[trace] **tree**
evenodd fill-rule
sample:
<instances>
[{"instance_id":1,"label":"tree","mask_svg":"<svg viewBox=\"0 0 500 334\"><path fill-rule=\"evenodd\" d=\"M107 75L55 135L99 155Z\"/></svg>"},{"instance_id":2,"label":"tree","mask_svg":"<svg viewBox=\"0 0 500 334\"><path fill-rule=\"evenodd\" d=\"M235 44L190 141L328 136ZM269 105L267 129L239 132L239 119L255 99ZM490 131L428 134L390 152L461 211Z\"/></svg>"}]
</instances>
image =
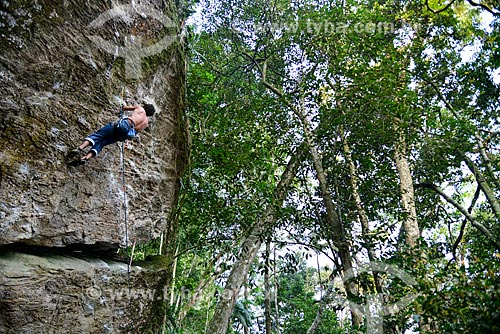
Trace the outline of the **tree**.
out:
<instances>
[{"instance_id":1,"label":"tree","mask_svg":"<svg viewBox=\"0 0 500 334\"><path fill-rule=\"evenodd\" d=\"M261 246L263 237L266 233L268 229L272 227L275 220L275 206L280 207L287 193L287 190L294 178L301 161L302 150L300 147L293 157L291 157L289 162L281 177L280 181L275 191L273 203L268 204L263 214L251 229L250 233L242 244L238 260L233 265L212 319L207 329L207 333L225 333L229 325L230 316L235 304L240 290L243 283L246 279L251 265Z\"/></svg>"},{"instance_id":2,"label":"tree","mask_svg":"<svg viewBox=\"0 0 500 334\"><path fill-rule=\"evenodd\" d=\"M460 251L465 264L478 254L495 269L495 242L498 238L497 214L498 178L497 138L498 86L489 75L495 64L495 38L477 27L477 6L456 2L437 14L426 10L426 3L410 2L368 3L348 1L341 4L305 0L297 2L232 1L226 2L208 1L207 25L196 39L191 74L197 85L190 90L191 119L194 130L194 161L186 216L195 237L221 255L220 278L213 284L224 285L223 295L231 298L218 300L208 332L225 333L238 295L264 240L278 232L289 232L283 243L300 243L321 251L327 245L339 276L363 262L376 259L401 266L419 279L422 297L407 313L387 318L386 325L394 331L408 327L408 313L413 311L422 315L420 329L444 328L449 317L424 305L440 305L434 298L437 281L449 276L453 285L461 284L464 277L489 286L495 279L481 280L477 278L478 270L471 268L461 277L460 267L450 266L444 258ZM387 284L375 274L349 283L349 297L361 304L371 291L384 292L392 300L408 292L397 285ZM274 175L282 175L290 151L303 144L309 154L299 157L301 168L292 183L276 198L278 186ZM475 43L483 41L474 62L462 63L459 49ZM364 30L326 26L334 16L337 24L357 22L359 27L369 27L372 22L387 23ZM321 317L313 317L305 328L319 326ZM362 325L362 319L353 312L353 326ZM471 207L461 205L472 197ZM460 289L448 289L446 293L455 293ZM466 220L474 228L468 230Z\"/></svg>"}]
</instances>

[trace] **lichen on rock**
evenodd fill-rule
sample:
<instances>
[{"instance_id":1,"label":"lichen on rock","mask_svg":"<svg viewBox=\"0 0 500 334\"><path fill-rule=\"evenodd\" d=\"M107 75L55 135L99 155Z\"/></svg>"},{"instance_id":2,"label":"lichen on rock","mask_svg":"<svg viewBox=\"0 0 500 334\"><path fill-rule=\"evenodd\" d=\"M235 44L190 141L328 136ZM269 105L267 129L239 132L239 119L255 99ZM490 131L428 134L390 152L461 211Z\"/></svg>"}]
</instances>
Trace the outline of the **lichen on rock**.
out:
<instances>
[{"instance_id":1,"label":"lichen on rock","mask_svg":"<svg viewBox=\"0 0 500 334\"><path fill-rule=\"evenodd\" d=\"M171 215L177 203L180 178L187 162L188 134L184 113L185 56L174 1L142 0L140 5L122 5L118 2L65 0L56 2L47 0L27 1L1 1L0 8L0 88L2 95L2 110L0 117L0 285L0 333L158 333L163 302L158 294L168 282L168 269L134 269L129 276L123 264L101 260L93 253L86 254L86 248L110 254L132 242L145 243L165 233L167 244L176 231ZM92 132L118 117L122 101L128 104L149 102L155 105L157 112L150 120L150 126L140 134L140 142L130 142L124 150L124 164L121 166L121 151L118 144L110 145L84 166L72 167L67 165L66 154ZM123 53L111 54L95 43L90 36L99 36L123 50L135 51L153 44L169 34L170 42L152 55L136 58L135 69L141 71L141 77L128 77ZM146 293L126 302L116 300L119 291L128 291L129 283L137 291L154 291L153 300ZM96 27L89 24L104 13L112 12L117 6L123 10ZM20 243L40 252L31 255L13 250ZM169 17L170 26L166 27L158 18L147 18L152 12ZM79 257L64 249L77 245L84 254ZM42 249L58 248L59 255L46 256ZM122 167L126 178L122 182Z\"/></svg>"},{"instance_id":2,"label":"lichen on rock","mask_svg":"<svg viewBox=\"0 0 500 334\"><path fill-rule=\"evenodd\" d=\"M133 266L129 275L126 264L114 261L87 257L81 254L68 255L48 254L44 256L18 252L0 251L0 333L8 334L29 333L145 333L161 333L163 315L162 308L165 303L168 290L163 278L166 274L166 268L161 271Z\"/></svg>"},{"instance_id":3,"label":"lichen on rock","mask_svg":"<svg viewBox=\"0 0 500 334\"><path fill-rule=\"evenodd\" d=\"M137 18L126 23L115 17L99 27L89 28L89 22L109 10L106 3L70 1L59 2L39 1L32 3L20 1L9 3L1 16L24 24L7 24L0 27L0 44L2 48L0 63L1 88L4 100L0 126L0 220L0 245L19 242L47 246L63 246L76 243L85 244L104 242L112 249L124 245L123 185L121 177L120 150L117 144L105 148L101 154L88 164L80 168L67 167L65 154L80 143L84 137L105 124L118 118L120 101L131 103L152 102L159 112L150 120L150 127L140 135L140 142L131 143L125 151L125 170L129 217L131 223L130 238L142 243L159 236L168 226L168 218L176 202L179 178L185 163L186 128L183 122L183 103L185 67L182 43L170 26L167 33L173 34L173 42L153 56L144 58L140 64L144 69L144 77L133 81L125 76L124 61L99 49L88 36L99 34L120 46L123 41L144 33L150 38L164 36L166 29L153 19L144 20L139 13ZM175 22L175 10L170 3L169 8L161 8L163 1L151 1L142 5L173 17L170 22Z\"/></svg>"}]
</instances>

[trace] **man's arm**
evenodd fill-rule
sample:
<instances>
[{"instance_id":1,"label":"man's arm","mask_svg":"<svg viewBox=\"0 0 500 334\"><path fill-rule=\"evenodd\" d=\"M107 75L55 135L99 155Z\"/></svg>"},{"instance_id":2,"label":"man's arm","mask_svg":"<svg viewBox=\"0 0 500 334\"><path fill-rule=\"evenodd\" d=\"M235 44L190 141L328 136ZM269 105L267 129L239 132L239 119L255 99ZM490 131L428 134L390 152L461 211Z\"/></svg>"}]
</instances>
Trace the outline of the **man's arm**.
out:
<instances>
[{"instance_id":1,"label":"man's arm","mask_svg":"<svg viewBox=\"0 0 500 334\"><path fill-rule=\"evenodd\" d=\"M130 111L135 110L138 106L136 105L132 106L128 106L127 105L123 106L123 110L126 111Z\"/></svg>"}]
</instances>

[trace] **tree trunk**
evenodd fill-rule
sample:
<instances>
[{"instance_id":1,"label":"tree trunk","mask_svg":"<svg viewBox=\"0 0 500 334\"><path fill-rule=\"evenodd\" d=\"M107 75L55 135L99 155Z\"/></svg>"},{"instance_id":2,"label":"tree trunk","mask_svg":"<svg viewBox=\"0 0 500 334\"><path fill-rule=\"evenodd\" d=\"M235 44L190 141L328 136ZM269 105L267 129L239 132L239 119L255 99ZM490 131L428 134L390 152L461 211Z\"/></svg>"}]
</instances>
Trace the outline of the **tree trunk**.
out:
<instances>
[{"instance_id":1,"label":"tree trunk","mask_svg":"<svg viewBox=\"0 0 500 334\"><path fill-rule=\"evenodd\" d=\"M480 134L476 134L476 139L481 157L485 166L497 190L500 190L500 182L497 177L491 164L491 160L490 160L488 152L487 152L482 139L479 135Z\"/></svg>"},{"instance_id":2,"label":"tree trunk","mask_svg":"<svg viewBox=\"0 0 500 334\"><path fill-rule=\"evenodd\" d=\"M346 238L346 233L338 215L331 195L328 186L327 175L323 168L322 161L315 142L311 125L303 111L303 106L298 107L288 101L284 101L287 105L295 114L299 119L303 128L306 143L313 161L320 187L322 198L326 209L327 215L328 230L330 234L331 239L338 251L344 271L352 270L352 259L350 253L349 245ZM261 70L263 85L278 96L283 98L283 94L279 89L275 87L266 80L267 70L267 64L265 61ZM351 308L352 322L354 326L361 326L363 323L362 315L353 308ZM353 283L345 289L353 294L357 294L356 288Z\"/></svg>"},{"instance_id":3,"label":"tree trunk","mask_svg":"<svg viewBox=\"0 0 500 334\"><path fill-rule=\"evenodd\" d=\"M181 325L188 313L191 308L203 297L204 289L208 286L214 281L220 277L221 273L220 271L214 273L213 270L217 265L217 263L222 257L224 253L221 252L214 256L206 267L206 270L201 274L201 278L198 284L195 289L189 292L189 299L178 313L176 320L177 325ZM188 276L191 271L193 266L199 265L198 262L193 261L190 269L188 273L182 276ZM183 292L178 295L178 301L176 305L175 309L177 312L179 302L183 294Z\"/></svg>"},{"instance_id":4,"label":"tree trunk","mask_svg":"<svg viewBox=\"0 0 500 334\"><path fill-rule=\"evenodd\" d=\"M265 294L264 306L265 324L265 334L271 334L272 323L271 316L271 302L270 304L271 299L270 278L270 260L269 262L270 256L270 242L269 237L266 242L265 263L265 272L264 276Z\"/></svg>"},{"instance_id":5,"label":"tree trunk","mask_svg":"<svg viewBox=\"0 0 500 334\"><path fill-rule=\"evenodd\" d=\"M244 285L244 299L247 300L249 299L249 292L248 285L248 281L247 279ZM250 334L250 329L249 324L245 324L247 325L244 325L244 334ZM266 245L267 247L267 244Z\"/></svg>"},{"instance_id":6,"label":"tree trunk","mask_svg":"<svg viewBox=\"0 0 500 334\"><path fill-rule=\"evenodd\" d=\"M366 245L369 261L372 262L376 261L377 257L371 243L369 235L370 231L369 220L359 193L358 180L358 173L352 157L351 151L343 130L341 128L341 137L345 138L343 142L343 150L349 169L350 181L352 189L352 193L356 208L357 214L361 224L362 233L362 237ZM377 293L382 293L382 290L378 274L377 272L373 272L375 285Z\"/></svg>"},{"instance_id":7,"label":"tree trunk","mask_svg":"<svg viewBox=\"0 0 500 334\"><path fill-rule=\"evenodd\" d=\"M407 145L402 126L401 119L395 118L394 126L397 134L397 138L395 144L395 149L394 158L400 180L400 191L404 217L403 218L403 227L405 235L406 243L410 248L414 248L420 235L417 219L414 192L413 181L409 164L407 157Z\"/></svg>"},{"instance_id":8,"label":"tree trunk","mask_svg":"<svg viewBox=\"0 0 500 334\"><path fill-rule=\"evenodd\" d=\"M274 291L273 298L274 296L275 318L275 333L280 333L279 311L278 296L278 285L279 285L278 281L277 268L276 269L277 264L276 247L274 247L273 252L273 264L274 284Z\"/></svg>"},{"instance_id":9,"label":"tree trunk","mask_svg":"<svg viewBox=\"0 0 500 334\"><path fill-rule=\"evenodd\" d=\"M351 254L344 227L336 210L334 202L328 187L327 175L323 168L321 156L320 155L313 139L313 135L310 124L310 123L300 109L298 112L303 126L306 142L313 160L314 167L316 172L320 187L322 198L326 209L328 226L331 236L333 242L338 251L344 271L351 271L353 267ZM360 327L363 323L363 316L355 309L351 307L352 322L353 326ZM355 295L357 294L357 287L353 284L347 284L346 290Z\"/></svg>"},{"instance_id":10,"label":"tree trunk","mask_svg":"<svg viewBox=\"0 0 500 334\"><path fill-rule=\"evenodd\" d=\"M285 199L289 187L295 176L300 165L303 152L302 145L290 160L285 170L281 176L281 180L275 190L274 197L274 203L268 204L263 215L252 228L248 236L243 243L241 248L241 252L238 259L232 268L221 296L218 302L213 316L208 326L206 334L225 334L229 326L233 309L241 287L247 276L249 269L259 250L262 243L262 238L266 231L272 226L275 221L274 215L276 207L280 207Z\"/></svg>"},{"instance_id":11,"label":"tree trunk","mask_svg":"<svg viewBox=\"0 0 500 334\"><path fill-rule=\"evenodd\" d=\"M314 320L310 327L308 329L306 333L307 334L313 334L317 329L321 321L323 313L326 307L331 301L331 296L334 290L334 284L333 279L330 283L328 288L321 300L320 303L319 307Z\"/></svg>"}]
</instances>

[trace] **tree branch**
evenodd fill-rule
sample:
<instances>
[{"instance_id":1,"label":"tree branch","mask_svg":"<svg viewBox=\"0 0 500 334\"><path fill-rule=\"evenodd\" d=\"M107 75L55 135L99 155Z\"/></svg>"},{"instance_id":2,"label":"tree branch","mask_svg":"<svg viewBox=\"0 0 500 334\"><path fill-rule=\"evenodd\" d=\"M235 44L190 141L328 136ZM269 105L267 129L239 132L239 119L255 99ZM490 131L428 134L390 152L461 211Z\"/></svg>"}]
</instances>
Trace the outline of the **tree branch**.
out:
<instances>
[{"instance_id":1,"label":"tree branch","mask_svg":"<svg viewBox=\"0 0 500 334\"><path fill-rule=\"evenodd\" d=\"M452 252L453 258L449 262L446 268L448 268L449 264L453 261L453 259L458 260L456 258L456 252L459 245L464 235L467 219L464 219L461 225L460 229L459 234L452 247ZM473 199L470 206L468 210L469 214L471 213L473 208L479 197L480 192L480 188L479 185L476 189Z\"/></svg>"},{"instance_id":2,"label":"tree branch","mask_svg":"<svg viewBox=\"0 0 500 334\"><path fill-rule=\"evenodd\" d=\"M469 4L470 4L475 7L479 7L485 10L495 16L496 16L500 15L500 12L496 11L495 11L486 5L481 3L477 3L471 0L468 0Z\"/></svg>"},{"instance_id":3,"label":"tree branch","mask_svg":"<svg viewBox=\"0 0 500 334\"><path fill-rule=\"evenodd\" d=\"M421 76L420 77L421 79L427 83L432 86L432 87L438 95L440 100L445 104L446 108L450 110L456 118L460 118L453 106L450 104L439 88L435 83L428 79Z\"/></svg>"},{"instance_id":4,"label":"tree branch","mask_svg":"<svg viewBox=\"0 0 500 334\"><path fill-rule=\"evenodd\" d=\"M494 244L497 249L500 250L500 243L494 236L485 226L478 222L476 220L463 206L458 203L445 193L442 189L435 185L431 183L421 183L415 186L431 189L440 195L444 199L462 213L470 223L480 231L490 242Z\"/></svg>"},{"instance_id":5,"label":"tree branch","mask_svg":"<svg viewBox=\"0 0 500 334\"><path fill-rule=\"evenodd\" d=\"M498 191L499 189L500 191L500 183L494 172L490 159L487 153L486 148L481 137L477 134L475 135L476 139L483 162L495 185Z\"/></svg>"},{"instance_id":6,"label":"tree branch","mask_svg":"<svg viewBox=\"0 0 500 334\"><path fill-rule=\"evenodd\" d=\"M426 0L426 5L427 9L431 11L432 13L437 14L446 11L455 1L456 0L451 0L446 6L440 9L435 10L431 8L429 4L429 0Z\"/></svg>"},{"instance_id":7,"label":"tree branch","mask_svg":"<svg viewBox=\"0 0 500 334\"><path fill-rule=\"evenodd\" d=\"M484 176L475 163L463 152L459 152L463 157L466 164L475 177L478 184L481 189L485 195L491 207L493 212L497 218L500 218L500 204L497 200L494 191L491 189Z\"/></svg>"}]
</instances>

